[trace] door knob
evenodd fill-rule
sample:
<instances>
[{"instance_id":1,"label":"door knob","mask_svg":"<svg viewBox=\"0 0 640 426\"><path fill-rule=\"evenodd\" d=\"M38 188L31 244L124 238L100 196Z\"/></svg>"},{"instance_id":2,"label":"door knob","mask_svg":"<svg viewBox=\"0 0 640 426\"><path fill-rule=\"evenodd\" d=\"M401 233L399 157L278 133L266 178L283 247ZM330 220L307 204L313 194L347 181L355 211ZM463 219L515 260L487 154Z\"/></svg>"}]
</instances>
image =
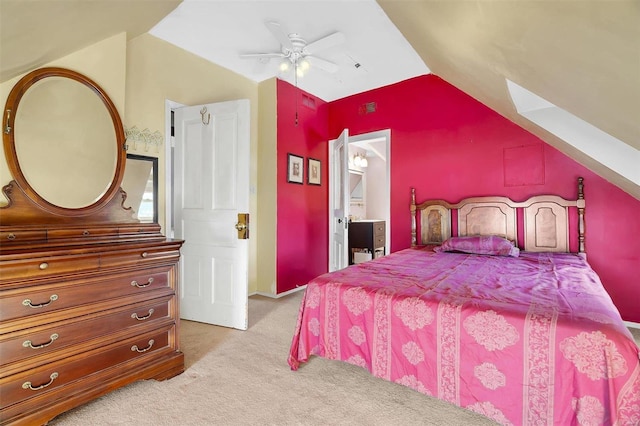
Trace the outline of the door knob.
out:
<instances>
[{"instance_id":1,"label":"door knob","mask_svg":"<svg viewBox=\"0 0 640 426\"><path fill-rule=\"evenodd\" d=\"M235 224L235 228L237 231L237 235L238 239L249 239L249 213L237 213L237 223Z\"/></svg>"}]
</instances>

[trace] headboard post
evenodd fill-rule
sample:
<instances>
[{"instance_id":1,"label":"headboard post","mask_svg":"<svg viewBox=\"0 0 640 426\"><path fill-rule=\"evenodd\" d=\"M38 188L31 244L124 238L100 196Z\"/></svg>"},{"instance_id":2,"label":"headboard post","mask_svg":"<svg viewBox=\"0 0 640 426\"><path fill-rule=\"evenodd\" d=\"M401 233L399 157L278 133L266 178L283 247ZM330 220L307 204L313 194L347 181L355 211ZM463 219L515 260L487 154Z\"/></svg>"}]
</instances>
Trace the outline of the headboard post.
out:
<instances>
[{"instance_id":1,"label":"headboard post","mask_svg":"<svg viewBox=\"0 0 640 426\"><path fill-rule=\"evenodd\" d=\"M585 222L584 218L585 214L584 184L584 180L582 177L578 177L578 199L576 203L578 211L579 221L578 227L579 237L579 253L585 253Z\"/></svg>"},{"instance_id":2,"label":"headboard post","mask_svg":"<svg viewBox=\"0 0 640 426\"><path fill-rule=\"evenodd\" d=\"M417 236L416 229L416 207L415 188L411 188L411 203L410 207L411 221L411 245L412 247L416 246L416 241L417 243L416 236Z\"/></svg>"}]
</instances>

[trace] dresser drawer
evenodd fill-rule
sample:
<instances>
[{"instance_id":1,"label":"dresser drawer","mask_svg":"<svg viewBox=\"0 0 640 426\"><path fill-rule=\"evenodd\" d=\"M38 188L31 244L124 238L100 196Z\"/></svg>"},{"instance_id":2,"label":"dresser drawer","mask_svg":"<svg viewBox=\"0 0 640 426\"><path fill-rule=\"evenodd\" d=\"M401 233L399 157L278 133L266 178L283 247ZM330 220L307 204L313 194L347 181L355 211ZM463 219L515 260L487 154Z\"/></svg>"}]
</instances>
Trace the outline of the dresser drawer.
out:
<instances>
[{"instance_id":1,"label":"dresser drawer","mask_svg":"<svg viewBox=\"0 0 640 426\"><path fill-rule=\"evenodd\" d=\"M47 230L26 230L24 231L9 231L11 232L1 231L0 234L0 245L19 244L29 242L45 241L47 238Z\"/></svg>"},{"instance_id":2,"label":"dresser drawer","mask_svg":"<svg viewBox=\"0 0 640 426\"><path fill-rule=\"evenodd\" d=\"M373 225L373 229L374 237L384 237L385 235L385 222L374 222Z\"/></svg>"},{"instance_id":3,"label":"dresser drawer","mask_svg":"<svg viewBox=\"0 0 640 426\"><path fill-rule=\"evenodd\" d=\"M28 259L18 259L4 262L0 262L0 281L21 280L25 280L29 281L37 278L51 276L56 276L79 272L92 271L97 270L99 266L99 260L97 256L90 254L85 255L71 255L61 256L39 257Z\"/></svg>"},{"instance_id":4,"label":"dresser drawer","mask_svg":"<svg viewBox=\"0 0 640 426\"><path fill-rule=\"evenodd\" d=\"M385 245L385 237L383 234L382 236L378 236L374 237L374 250L378 248L386 246Z\"/></svg>"},{"instance_id":5,"label":"dresser drawer","mask_svg":"<svg viewBox=\"0 0 640 426\"><path fill-rule=\"evenodd\" d=\"M52 229L48 231L48 237L50 240L59 239L84 239L104 237L112 237L118 235L118 227L106 228L88 228L80 228Z\"/></svg>"},{"instance_id":6,"label":"dresser drawer","mask_svg":"<svg viewBox=\"0 0 640 426\"><path fill-rule=\"evenodd\" d=\"M132 250L123 250L110 253L105 253L101 254L100 261L101 268L118 267L136 265L142 265L146 263L150 263L162 261L178 261L180 254L179 247L171 246L163 246L159 247L143 247Z\"/></svg>"},{"instance_id":7,"label":"dresser drawer","mask_svg":"<svg viewBox=\"0 0 640 426\"><path fill-rule=\"evenodd\" d=\"M27 317L88 304L101 303L109 299L149 292L157 289L168 288L169 284L168 276L170 269L165 267L139 271L135 273L116 275L92 281L81 281L37 286L3 292L0 296L0 322L4 322L14 319ZM0 323L0 332L4 329Z\"/></svg>"},{"instance_id":8,"label":"dresser drawer","mask_svg":"<svg viewBox=\"0 0 640 426\"><path fill-rule=\"evenodd\" d=\"M98 372L125 362L132 362L137 358L145 358L164 349L169 349L170 337L174 332L174 328L170 327L136 336L86 353L72 356L68 358L19 373L0 380L0 395L2 395L2 406L7 407L36 396L43 396L49 393L53 393L60 388Z\"/></svg>"},{"instance_id":9,"label":"dresser drawer","mask_svg":"<svg viewBox=\"0 0 640 426\"><path fill-rule=\"evenodd\" d=\"M137 224L121 226L118 229L118 233L120 237L134 236L135 235L141 236L154 235L158 235L160 231L160 226L157 224L146 223L148 224Z\"/></svg>"},{"instance_id":10,"label":"dresser drawer","mask_svg":"<svg viewBox=\"0 0 640 426\"><path fill-rule=\"evenodd\" d=\"M130 305L124 308L109 311L104 314L95 314L87 316L79 316L72 320L60 321L46 326L36 327L12 334L0 340L0 350L4 370L8 369L8 365L18 360L22 363L29 358L45 355L43 362L51 361L51 353L75 344L85 344L92 340L109 334L120 333L143 326L147 327L151 324L169 318L169 301L174 296L168 296L148 303ZM16 369L25 369L22 365Z\"/></svg>"}]
</instances>

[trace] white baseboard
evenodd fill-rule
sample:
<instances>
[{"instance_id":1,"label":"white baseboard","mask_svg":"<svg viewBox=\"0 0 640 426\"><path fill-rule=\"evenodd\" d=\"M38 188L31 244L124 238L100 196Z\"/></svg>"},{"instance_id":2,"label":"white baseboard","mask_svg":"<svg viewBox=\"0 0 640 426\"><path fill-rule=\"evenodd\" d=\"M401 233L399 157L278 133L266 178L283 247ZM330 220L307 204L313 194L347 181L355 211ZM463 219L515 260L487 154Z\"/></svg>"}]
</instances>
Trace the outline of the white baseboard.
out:
<instances>
[{"instance_id":1,"label":"white baseboard","mask_svg":"<svg viewBox=\"0 0 640 426\"><path fill-rule=\"evenodd\" d=\"M299 286L291 290L281 293L275 295L270 293L258 292L260 291L251 294L250 296L253 295L258 295L271 298L277 299L297 292L301 290L307 289L306 288L306 284L302 286Z\"/></svg>"},{"instance_id":2,"label":"white baseboard","mask_svg":"<svg viewBox=\"0 0 640 426\"><path fill-rule=\"evenodd\" d=\"M626 326L632 328L640 329L640 323L633 322L627 321L623 321Z\"/></svg>"}]
</instances>

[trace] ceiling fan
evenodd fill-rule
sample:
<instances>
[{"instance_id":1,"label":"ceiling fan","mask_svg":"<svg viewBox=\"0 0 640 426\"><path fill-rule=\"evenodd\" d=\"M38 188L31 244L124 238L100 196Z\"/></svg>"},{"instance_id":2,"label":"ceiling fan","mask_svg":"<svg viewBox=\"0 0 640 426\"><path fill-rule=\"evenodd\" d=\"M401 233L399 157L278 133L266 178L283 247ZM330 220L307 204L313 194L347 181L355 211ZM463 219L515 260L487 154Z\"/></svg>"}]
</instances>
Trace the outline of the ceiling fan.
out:
<instances>
[{"instance_id":1,"label":"ceiling fan","mask_svg":"<svg viewBox=\"0 0 640 426\"><path fill-rule=\"evenodd\" d=\"M241 58L257 58L261 64L266 64L271 58L281 58L285 59L280 65L280 71L287 71L290 66L293 66L297 76L301 76L310 66L316 67L332 74L338 70L338 64L316 56L316 53L344 43L346 38L342 32L336 32L312 42L308 43L296 33L287 34L279 23L274 21L268 21L265 24L274 37L277 39L281 46L280 52L250 53L240 55Z\"/></svg>"}]
</instances>

